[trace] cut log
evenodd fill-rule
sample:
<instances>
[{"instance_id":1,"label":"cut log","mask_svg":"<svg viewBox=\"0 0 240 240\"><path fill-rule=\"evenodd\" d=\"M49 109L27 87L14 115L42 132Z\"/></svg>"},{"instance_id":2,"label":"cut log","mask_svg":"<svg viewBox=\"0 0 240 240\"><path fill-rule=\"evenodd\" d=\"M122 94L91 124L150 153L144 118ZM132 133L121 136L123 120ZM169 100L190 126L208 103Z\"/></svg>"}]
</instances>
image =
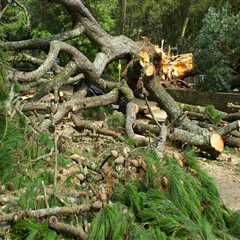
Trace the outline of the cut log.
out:
<instances>
[{"instance_id":1,"label":"cut log","mask_svg":"<svg viewBox=\"0 0 240 240\"><path fill-rule=\"evenodd\" d=\"M217 133L212 133L210 136L210 144L211 148L215 149L217 153L218 151L219 153L223 152L224 148L224 142L222 136Z\"/></svg>"},{"instance_id":2,"label":"cut log","mask_svg":"<svg viewBox=\"0 0 240 240\"><path fill-rule=\"evenodd\" d=\"M240 138L238 137L228 136L224 136L224 140L227 145L231 147L236 147L240 148Z\"/></svg>"},{"instance_id":3,"label":"cut log","mask_svg":"<svg viewBox=\"0 0 240 240\"><path fill-rule=\"evenodd\" d=\"M238 120L233 122L229 124L228 124L222 128L220 128L217 132L222 135L228 135L226 134L233 132L231 131L238 130L239 132L240 128L240 120Z\"/></svg>"},{"instance_id":4,"label":"cut log","mask_svg":"<svg viewBox=\"0 0 240 240\"><path fill-rule=\"evenodd\" d=\"M174 141L177 141L184 142L191 145L197 146L205 150L211 151L209 152L214 155L219 155L224 149L224 142L221 136L217 133L211 133L209 137L207 137L200 135L195 134L181 129L175 128L170 136L170 139Z\"/></svg>"},{"instance_id":5,"label":"cut log","mask_svg":"<svg viewBox=\"0 0 240 240\"><path fill-rule=\"evenodd\" d=\"M150 113L149 109L146 109L144 112L146 117L150 119L153 119L153 116L151 115L154 115L155 120L159 122L165 122L167 118L167 113L163 110L162 110L158 107L151 107L150 105L151 111L153 113Z\"/></svg>"}]
</instances>

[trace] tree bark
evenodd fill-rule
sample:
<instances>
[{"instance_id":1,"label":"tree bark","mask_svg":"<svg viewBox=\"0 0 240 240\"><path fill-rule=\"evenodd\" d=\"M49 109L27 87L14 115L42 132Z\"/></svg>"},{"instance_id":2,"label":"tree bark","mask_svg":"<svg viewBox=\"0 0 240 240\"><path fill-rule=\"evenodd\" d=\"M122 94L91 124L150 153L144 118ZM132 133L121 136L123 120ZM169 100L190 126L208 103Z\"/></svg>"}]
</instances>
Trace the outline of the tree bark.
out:
<instances>
[{"instance_id":1,"label":"tree bark","mask_svg":"<svg viewBox=\"0 0 240 240\"><path fill-rule=\"evenodd\" d=\"M51 216L48 222L49 227L53 229L58 232L64 233L65 234L70 235L81 240L86 240L88 239L88 235L86 234L81 226L76 227L71 225L59 222L57 218L55 216Z\"/></svg>"},{"instance_id":2,"label":"tree bark","mask_svg":"<svg viewBox=\"0 0 240 240\"><path fill-rule=\"evenodd\" d=\"M219 134L215 133L210 133L212 134L208 137L207 137L200 135L195 134L181 129L175 128L170 136L170 139L174 141L179 141L187 143L191 145L197 146L203 149L210 151L210 153L214 155L218 155L220 153L224 150L224 143L222 138Z\"/></svg>"},{"instance_id":3,"label":"tree bark","mask_svg":"<svg viewBox=\"0 0 240 240\"><path fill-rule=\"evenodd\" d=\"M92 205L90 204L81 204L83 205L79 205L71 207L58 207L46 209L30 210L23 211L6 214L0 215L0 222L15 222L18 220L26 218L40 218L54 215L59 216L63 215L76 214L89 211L92 207Z\"/></svg>"}]
</instances>

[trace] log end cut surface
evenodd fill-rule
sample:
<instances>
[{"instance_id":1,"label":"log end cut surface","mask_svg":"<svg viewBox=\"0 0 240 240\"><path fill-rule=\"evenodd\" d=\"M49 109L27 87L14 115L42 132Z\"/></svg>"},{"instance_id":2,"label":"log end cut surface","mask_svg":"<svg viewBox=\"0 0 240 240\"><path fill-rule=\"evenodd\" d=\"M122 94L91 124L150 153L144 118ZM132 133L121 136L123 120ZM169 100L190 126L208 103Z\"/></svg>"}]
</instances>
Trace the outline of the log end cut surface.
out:
<instances>
[{"instance_id":1,"label":"log end cut surface","mask_svg":"<svg viewBox=\"0 0 240 240\"><path fill-rule=\"evenodd\" d=\"M224 148L224 142L222 136L217 133L213 133L210 137L210 143L212 148L216 150L216 151L220 153L223 152Z\"/></svg>"}]
</instances>

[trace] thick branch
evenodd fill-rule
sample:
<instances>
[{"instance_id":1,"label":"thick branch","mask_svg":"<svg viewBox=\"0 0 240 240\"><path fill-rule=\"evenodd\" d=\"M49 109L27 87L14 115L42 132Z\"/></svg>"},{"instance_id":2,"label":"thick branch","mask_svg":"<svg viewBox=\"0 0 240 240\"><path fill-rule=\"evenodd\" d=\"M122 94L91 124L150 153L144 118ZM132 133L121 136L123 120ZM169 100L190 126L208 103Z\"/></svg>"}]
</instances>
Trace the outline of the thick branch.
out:
<instances>
[{"instance_id":1,"label":"thick branch","mask_svg":"<svg viewBox=\"0 0 240 240\"><path fill-rule=\"evenodd\" d=\"M205 136L209 135L209 131L200 127L188 119L190 118L187 117L179 106L177 102L171 97L163 87L160 82L160 80L157 76L153 79L149 80L149 84L147 86L148 90L150 91L151 95L159 104L167 113L169 117L172 124L173 125L177 127L180 127L188 131L194 132L196 134L203 135Z\"/></svg>"},{"instance_id":2,"label":"thick branch","mask_svg":"<svg viewBox=\"0 0 240 240\"><path fill-rule=\"evenodd\" d=\"M160 133L158 137L156 139L156 146L155 151L159 158L159 159L163 159L164 155L165 148L165 144L167 139L168 130L167 129L167 125L166 127L165 123L161 123L160 128Z\"/></svg>"},{"instance_id":3,"label":"thick branch","mask_svg":"<svg viewBox=\"0 0 240 240\"><path fill-rule=\"evenodd\" d=\"M119 137L121 136L121 133L113 131L113 130L105 128L99 128L94 126L92 121L86 120L82 120L77 117L78 116L72 115L72 119L74 124L76 128L81 130L84 129L88 129L93 131L99 134L101 134L118 138Z\"/></svg>"},{"instance_id":4,"label":"thick branch","mask_svg":"<svg viewBox=\"0 0 240 240\"><path fill-rule=\"evenodd\" d=\"M55 124L62 120L62 119L65 115L71 111L76 112L80 111L81 109L85 109L93 107L104 106L114 103L118 100L118 91L119 90L115 89L110 92L104 95L93 97L81 98L80 99L78 94L74 95L70 101L62 104L59 108L57 112L54 116L54 120L53 120Z\"/></svg>"},{"instance_id":5,"label":"thick branch","mask_svg":"<svg viewBox=\"0 0 240 240\"><path fill-rule=\"evenodd\" d=\"M85 212L90 210L92 206L91 204L81 204L83 205L79 205L71 207L59 207L44 209L32 210L28 210L12 213L0 215L0 222L15 222L18 220L26 218L40 218L54 215L56 216L65 215L78 214L82 212Z\"/></svg>"},{"instance_id":6,"label":"thick branch","mask_svg":"<svg viewBox=\"0 0 240 240\"><path fill-rule=\"evenodd\" d=\"M224 149L224 144L223 140L219 134L215 133L211 133L209 137L204 136L202 135L198 135L191 132L186 131L181 129L175 128L173 132L170 136L170 139L174 141L178 141L192 145L197 146L204 149L209 150L213 155L221 153Z\"/></svg>"},{"instance_id":7,"label":"thick branch","mask_svg":"<svg viewBox=\"0 0 240 240\"><path fill-rule=\"evenodd\" d=\"M83 18L87 18L88 19L97 25L99 24L89 11L80 0L58 0L58 2L62 3L66 8L71 15L73 19L73 22L76 23L81 22L82 17Z\"/></svg>"},{"instance_id":8,"label":"thick branch","mask_svg":"<svg viewBox=\"0 0 240 240\"><path fill-rule=\"evenodd\" d=\"M59 222L57 218L54 216L52 216L49 220L49 224L48 222L49 227L55 230L55 231L70 235L77 238L81 240L87 240L88 238L87 234L86 234L81 226L76 227L71 225Z\"/></svg>"},{"instance_id":9,"label":"thick branch","mask_svg":"<svg viewBox=\"0 0 240 240\"><path fill-rule=\"evenodd\" d=\"M240 145L240 138L238 137L228 136L224 136L224 140L226 144L232 147L238 147L239 149Z\"/></svg>"},{"instance_id":10,"label":"thick branch","mask_svg":"<svg viewBox=\"0 0 240 240\"><path fill-rule=\"evenodd\" d=\"M38 48L45 49L49 47L51 41L57 40L61 41L65 41L78 36L82 34L84 30L85 29L81 26L72 30L57 34L50 37L46 39L33 39L17 41L12 41L8 42L0 41L0 47L9 50L15 50L32 49L36 49Z\"/></svg>"},{"instance_id":11,"label":"thick branch","mask_svg":"<svg viewBox=\"0 0 240 240\"><path fill-rule=\"evenodd\" d=\"M35 100L38 100L49 92L55 90L59 90L60 87L64 85L71 76L75 73L77 69L77 65L72 61L70 61L61 71L61 72L52 79L46 83L44 83L40 86L40 90L38 92L35 97Z\"/></svg>"},{"instance_id":12,"label":"thick branch","mask_svg":"<svg viewBox=\"0 0 240 240\"><path fill-rule=\"evenodd\" d=\"M219 129L217 132L222 135L228 135L226 134L233 132L231 131L238 130L239 132L240 128L240 120L238 120L233 122L229 124L228 124L225 126Z\"/></svg>"},{"instance_id":13,"label":"thick branch","mask_svg":"<svg viewBox=\"0 0 240 240\"><path fill-rule=\"evenodd\" d=\"M29 72L13 71L8 77L14 81L16 80L22 82L26 82L33 81L40 78L41 77L48 71L51 69L54 64L57 57L61 48L60 42L56 41L52 41L50 47L49 52L47 57L43 64L37 69L33 71Z\"/></svg>"},{"instance_id":14,"label":"thick branch","mask_svg":"<svg viewBox=\"0 0 240 240\"><path fill-rule=\"evenodd\" d=\"M31 56L31 55L24 53L20 54L20 55L16 57L12 57L11 61L19 61L28 62L36 65L40 65L44 63L44 59L39 58ZM54 62L53 67L54 71L56 72L60 72L63 68L57 64L55 63Z\"/></svg>"},{"instance_id":15,"label":"thick branch","mask_svg":"<svg viewBox=\"0 0 240 240\"><path fill-rule=\"evenodd\" d=\"M128 137L132 139L138 143L141 144L145 144L149 142L149 139L141 135L135 134L133 128L135 124L136 120L136 116L139 111L139 108L137 104L133 102L129 102L127 105L126 114L126 124L125 126Z\"/></svg>"}]
</instances>

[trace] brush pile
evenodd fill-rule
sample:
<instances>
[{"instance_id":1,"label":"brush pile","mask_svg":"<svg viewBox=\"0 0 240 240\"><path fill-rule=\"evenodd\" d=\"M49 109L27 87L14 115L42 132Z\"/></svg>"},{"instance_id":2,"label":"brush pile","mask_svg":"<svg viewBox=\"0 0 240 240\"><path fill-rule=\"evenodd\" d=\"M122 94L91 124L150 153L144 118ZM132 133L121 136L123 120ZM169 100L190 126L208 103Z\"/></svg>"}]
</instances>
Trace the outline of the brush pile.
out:
<instances>
[{"instance_id":1,"label":"brush pile","mask_svg":"<svg viewBox=\"0 0 240 240\"><path fill-rule=\"evenodd\" d=\"M165 156L171 155L166 149L167 142L193 146L196 151L209 157L215 158L224 151L224 145L240 146L239 113L229 114L216 110L213 106L197 107L177 103L163 87L170 85L186 85L183 79L192 74L193 66L192 54L175 55L170 52L166 53L163 48L152 44L146 39L140 42L135 42L125 36L112 36L103 30L81 0L65 1L67 0L53 1L62 4L70 14L75 27L68 31L43 39L33 39L9 42L0 41L0 47L11 55L16 55L12 66L4 64L3 72L10 90L4 103L0 117L1 132L0 137L0 168L2 172L2 206L0 214L0 223L14 223L14 236L22 231L31 239L57 239L56 231L82 239L228 239L239 238L240 217L223 206L213 183L198 166L194 157L189 153L183 158ZM92 62L70 41L83 34L96 46L97 54ZM128 151L119 156L113 152L108 157L102 153L110 142L116 145L127 144L136 147L144 147L144 152L128 156ZM119 73L119 79L103 79L105 71L112 62L120 59L128 60L123 73ZM71 151L73 145L79 149L89 135L95 152L92 157L87 150L84 157ZM13 68L27 62L36 67L28 71ZM74 217L84 223L76 228L65 222L73 222ZM48 53L44 59L35 55L40 52ZM64 64L59 64L59 58L66 55ZM102 122L97 122L99 113L103 115ZM72 195L69 190L68 183L74 190ZM95 211L102 209L95 218ZM89 113L95 116L89 119ZM28 221L35 218L36 222ZM27 181L29 185L24 186Z\"/></svg>"}]
</instances>

